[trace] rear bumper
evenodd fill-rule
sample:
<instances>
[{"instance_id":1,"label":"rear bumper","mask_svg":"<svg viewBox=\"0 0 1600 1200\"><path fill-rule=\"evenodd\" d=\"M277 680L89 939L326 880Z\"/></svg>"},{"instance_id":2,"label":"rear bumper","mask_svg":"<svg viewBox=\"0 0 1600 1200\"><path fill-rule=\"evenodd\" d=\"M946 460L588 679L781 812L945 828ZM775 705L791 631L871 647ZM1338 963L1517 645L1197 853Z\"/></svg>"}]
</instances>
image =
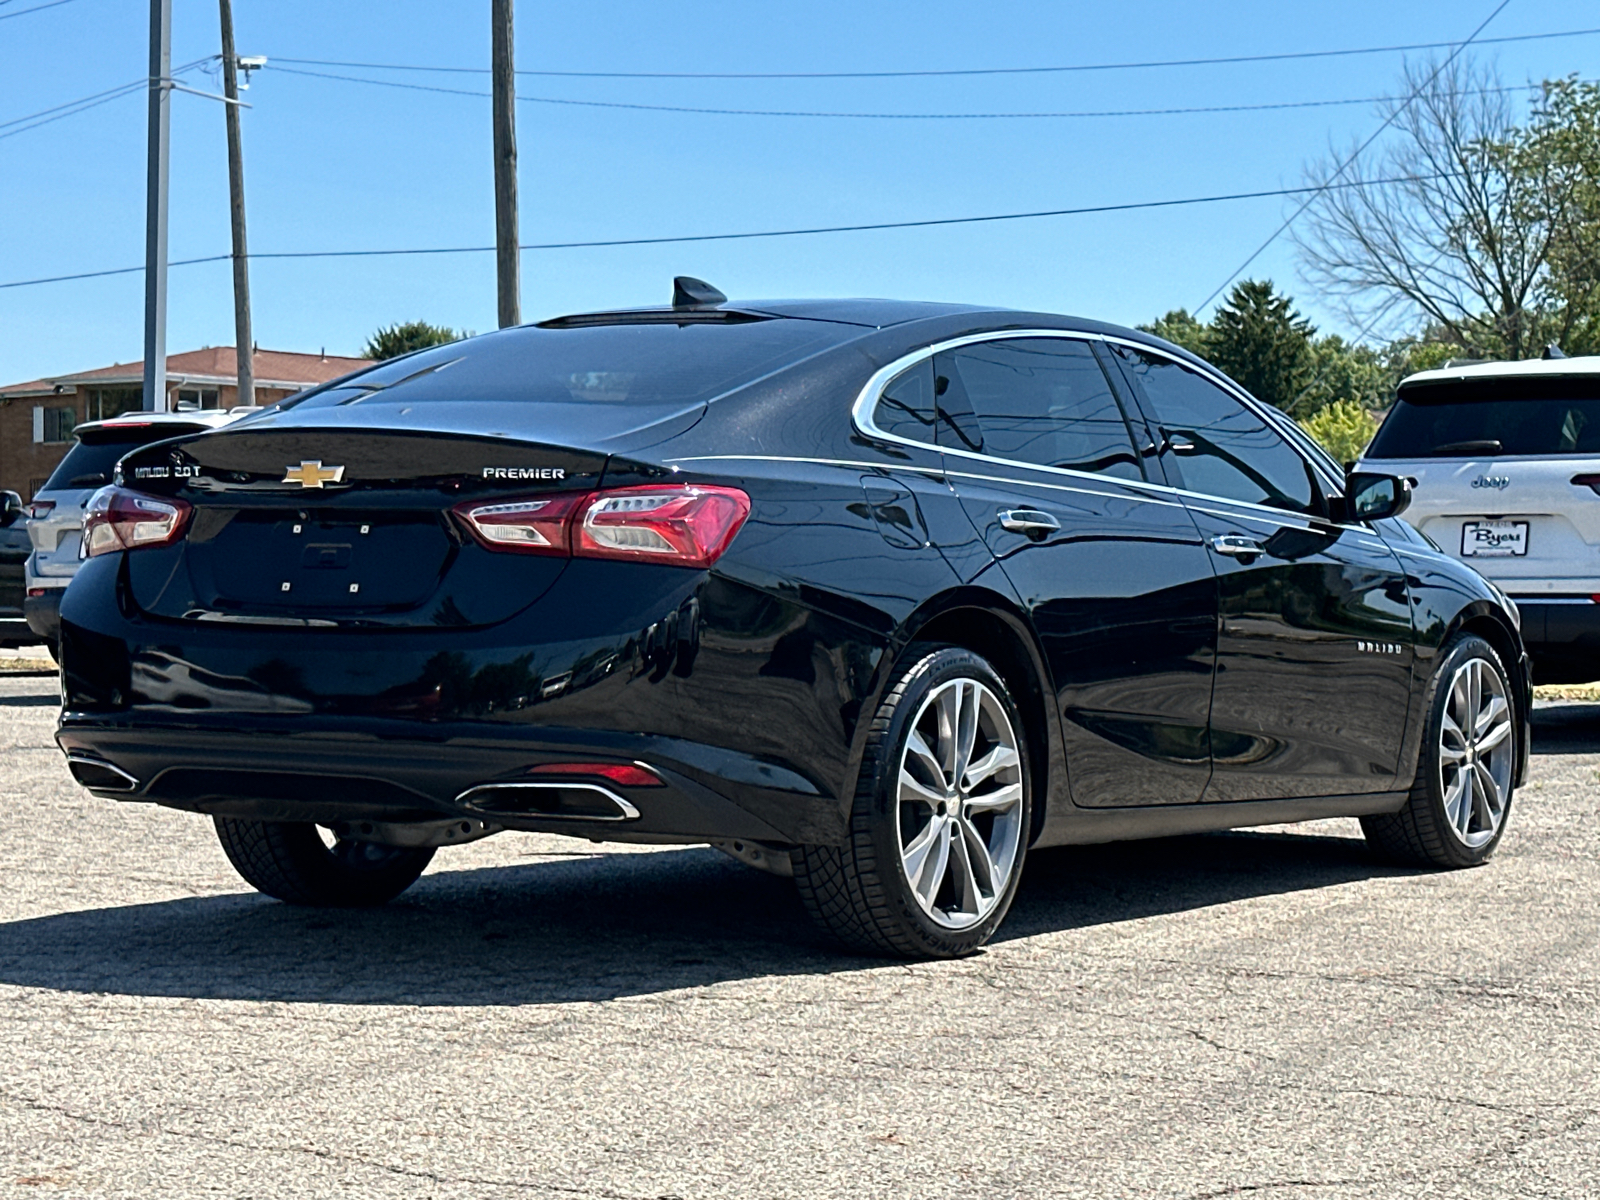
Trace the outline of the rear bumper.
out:
<instances>
[{"instance_id":1,"label":"rear bumper","mask_svg":"<svg viewBox=\"0 0 1600 1200\"><path fill-rule=\"evenodd\" d=\"M1522 618L1522 637L1532 659L1535 681L1539 683L1575 683L1600 679L1600 604L1587 597L1513 597Z\"/></svg>"},{"instance_id":2,"label":"rear bumper","mask_svg":"<svg viewBox=\"0 0 1600 1200\"><path fill-rule=\"evenodd\" d=\"M692 842L731 838L783 843L815 835L816 818L834 806L817 795L756 794L709 771L683 762L681 758L705 757L706 748L674 746L672 739L607 737L570 731L498 733L470 727L434 728L429 738L398 739L406 732L383 724L290 720L275 728L246 730L106 721L65 713L57 737L75 776L97 795L205 813L264 820L310 821L326 825L363 821L411 822L463 816L508 827L622 841ZM646 762L666 783L660 787L625 787L599 779L598 785L624 802L601 807L563 804L573 789L599 796L595 781L561 780L528 772L540 762ZM540 784L531 790L502 790L502 800L486 794L496 783ZM730 799L722 790L739 792L740 800Z\"/></svg>"},{"instance_id":3,"label":"rear bumper","mask_svg":"<svg viewBox=\"0 0 1600 1200\"><path fill-rule=\"evenodd\" d=\"M836 844L844 838L853 779L850 724L839 719L877 650L858 627L726 579L698 572L579 560L536 605L498 626L318 629L148 618L132 611L112 556L90 560L62 599L60 655L66 704L56 737L68 755L114 767L104 773L79 763L75 775L96 794L196 811L277 820L399 822L468 815L511 827L617 840L693 842L734 838L785 843ZM639 763L658 771L667 786L617 790L639 816L599 819L541 811L492 814L463 795L484 785L531 782L530 768L554 762Z\"/></svg>"},{"instance_id":4,"label":"rear bumper","mask_svg":"<svg viewBox=\"0 0 1600 1200\"><path fill-rule=\"evenodd\" d=\"M47 587L42 589L37 588L29 589L40 594L25 596L23 603L23 615L26 627L30 634L29 642L42 641L54 646L60 639L60 603L65 587Z\"/></svg>"}]
</instances>

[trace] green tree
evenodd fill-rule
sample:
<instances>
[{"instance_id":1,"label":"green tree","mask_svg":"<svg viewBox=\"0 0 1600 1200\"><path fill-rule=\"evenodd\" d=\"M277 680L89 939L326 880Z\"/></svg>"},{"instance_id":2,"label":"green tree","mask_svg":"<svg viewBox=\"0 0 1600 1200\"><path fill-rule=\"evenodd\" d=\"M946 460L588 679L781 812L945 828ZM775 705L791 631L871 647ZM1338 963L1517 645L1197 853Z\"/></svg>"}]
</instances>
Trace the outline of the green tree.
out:
<instances>
[{"instance_id":1,"label":"green tree","mask_svg":"<svg viewBox=\"0 0 1600 1200\"><path fill-rule=\"evenodd\" d=\"M1520 89L1504 87L1495 71L1457 58L1437 67L1430 63L1408 64L1397 92L1405 97L1384 102L1393 133L1354 159L1338 153L1308 167L1310 183L1339 183L1317 195L1295 234L1307 278L1330 295L1345 297L1356 320L1402 315L1429 328L1431 338L1450 343L1461 357L1518 359L1536 356L1553 340L1570 353L1600 349L1600 87L1574 78L1545 82L1541 101L1524 120L1510 98Z\"/></svg>"},{"instance_id":2,"label":"green tree","mask_svg":"<svg viewBox=\"0 0 1600 1200\"><path fill-rule=\"evenodd\" d=\"M362 357L377 360L386 360L427 347L446 344L471 336L470 332L457 330L420 321L413 321L379 328L368 342L363 351Z\"/></svg>"},{"instance_id":3,"label":"green tree","mask_svg":"<svg viewBox=\"0 0 1600 1200\"><path fill-rule=\"evenodd\" d=\"M1234 286L1226 304L1215 314L1206 338L1207 358L1258 398L1296 416L1307 410L1308 389L1313 383L1316 362L1311 339L1315 330L1294 308L1290 299L1277 293L1270 281L1245 280Z\"/></svg>"},{"instance_id":4,"label":"green tree","mask_svg":"<svg viewBox=\"0 0 1600 1200\"><path fill-rule=\"evenodd\" d=\"M1367 410L1387 408L1392 399L1396 381L1384 353L1370 346L1349 343L1336 334L1312 340L1312 376L1293 406L1293 414L1304 419L1335 403L1354 403Z\"/></svg>"},{"instance_id":5,"label":"green tree","mask_svg":"<svg viewBox=\"0 0 1600 1200\"><path fill-rule=\"evenodd\" d=\"M1336 400L1299 423L1336 461L1348 465L1358 459L1376 432L1378 423L1368 410L1360 404L1349 400Z\"/></svg>"},{"instance_id":6,"label":"green tree","mask_svg":"<svg viewBox=\"0 0 1600 1200\"><path fill-rule=\"evenodd\" d=\"M1545 270L1536 287L1536 301L1544 319L1541 336L1560 345L1569 354L1600 354L1600 84L1570 78L1545 82L1542 100L1516 149L1517 168L1541 183L1523 219L1548 224L1551 234L1545 257Z\"/></svg>"},{"instance_id":7,"label":"green tree","mask_svg":"<svg viewBox=\"0 0 1600 1200\"><path fill-rule=\"evenodd\" d=\"M1197 355L1204 356L1210 330L1208 326L1197 319L1184 308L1171 311L1151 324L1137 326L1141 331L1153 334Z\"/></svg>"}]
</instances>

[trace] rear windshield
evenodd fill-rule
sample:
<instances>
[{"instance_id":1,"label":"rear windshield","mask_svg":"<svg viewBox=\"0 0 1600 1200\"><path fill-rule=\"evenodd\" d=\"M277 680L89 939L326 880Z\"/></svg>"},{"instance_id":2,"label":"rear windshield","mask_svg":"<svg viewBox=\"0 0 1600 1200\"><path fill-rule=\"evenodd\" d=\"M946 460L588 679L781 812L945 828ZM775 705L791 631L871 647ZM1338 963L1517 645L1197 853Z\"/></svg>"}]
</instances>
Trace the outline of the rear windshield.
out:
<instances>
[{"instance_id":1,"label":"rear windshield","mask_svg":"<svg viewBox=\"0 0 1600 1200\"><path fill-rule=\"evenodd\" d=\"M139 446L199 431L209 427L177 423L154 423L149 426L113 431L103 429L85 431L88 441L77 440L49 478L43 490L68 490L100 487L111 482L112 469L119 459Z\"/></svg>"},{"instance_id":2,"label":"rear windshield","mask_svg":"<svg viewBox=\"0 0 1600 1200\"><path fill-rule=\"evenodd\" d=\"M1600 379L1573 377L1550 379L1504 379L1416 386L1404 390L1367 451L1367 458L1406 459L1441 457L1600 455Z\"/></svg>"},{"instance_id":3,"label":"rear windshield","mask_svg":"<svg viewBox=\"0 0 1600 1200\"><path fill-rule=\"evenodd\" d=\"M525 327L426 351L364 373L354 380L282 402L280 408L483 400L622 406L687 405L707 401L828 347L862 335L860 327L788 318L733 323L621 324L559 329Z\"/></svg>"}]
</instances>

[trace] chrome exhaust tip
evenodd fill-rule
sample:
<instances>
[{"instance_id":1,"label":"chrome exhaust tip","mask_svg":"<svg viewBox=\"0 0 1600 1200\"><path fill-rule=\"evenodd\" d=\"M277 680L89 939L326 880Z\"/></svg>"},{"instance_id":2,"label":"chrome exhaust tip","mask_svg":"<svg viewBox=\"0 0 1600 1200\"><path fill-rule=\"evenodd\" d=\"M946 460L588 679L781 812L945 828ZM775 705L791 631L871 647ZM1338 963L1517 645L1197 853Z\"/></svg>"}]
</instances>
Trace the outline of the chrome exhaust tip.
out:
<instances>
[{"instance_id":1,"label":"chrome exhaust tip","mask_svg":"<svg viewBox=\"0 0 1600 1200\"><path fill-rule=\"evenodd\" d=\"M84 787L94 791L111 792L133 792L139 787L139 780L127 772L106 761L79 753L70 753L67 757L68 767L75 780Z\"/></svg>"},{"instance_id":2,"label":"chrome exhaust tip","mask_svg":"<svg viewBox=\"0 0 1600 1200\"><path fill-rule=\"evenodd\" d=\"M531 819L617 822L637 820L642 814L632 803L612 790L595 783L564 782L502 782L477 785L456 797L456 803L469 811L489 816L522 817Z\"/></svg>"}]
</instances>

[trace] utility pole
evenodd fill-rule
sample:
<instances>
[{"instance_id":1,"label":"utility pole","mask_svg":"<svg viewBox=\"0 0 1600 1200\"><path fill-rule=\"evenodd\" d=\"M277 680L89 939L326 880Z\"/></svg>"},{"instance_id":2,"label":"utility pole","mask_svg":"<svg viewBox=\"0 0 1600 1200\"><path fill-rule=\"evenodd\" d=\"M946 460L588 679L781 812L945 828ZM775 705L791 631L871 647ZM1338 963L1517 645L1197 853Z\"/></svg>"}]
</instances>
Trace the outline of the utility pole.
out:
<instances>
[{"instance_id":1,"label":"utility pole","mask_svg":"<svg viewBox=\"0 0 1600 1200\"><path fill-rule=\"evenodd\" d=\"M520 325L520 262L517 199L517 158L515 129L514 0L491 0L494 186L495 190L497 290L499 328Z\"/></svg>"},{"instance_id":2,"label":"utility pole","mask_svg":"<svg viewBox=\"0 0 1600 1200\"><path fill-rule=\"evenodd\" d=\"M170 132L171 0L151 0L149 71L146 247L143 385L143 408L147 411L167 412L166 377L166 340L169 152Z\"/></svg>"},{"instance_id":3,"label":"utility pole","mask_svg":"<svg viewBox=\"0 0 1600 1200\"><path fill-rule=\"evenodd\" d=\"M228 154L234 303L236 333L235 344L237 371L237 403L242 406L254 406L253 351L244 197L244 187L237 60L230 0L220 0L221 42Z\"/></svg>"}]
</instances>

